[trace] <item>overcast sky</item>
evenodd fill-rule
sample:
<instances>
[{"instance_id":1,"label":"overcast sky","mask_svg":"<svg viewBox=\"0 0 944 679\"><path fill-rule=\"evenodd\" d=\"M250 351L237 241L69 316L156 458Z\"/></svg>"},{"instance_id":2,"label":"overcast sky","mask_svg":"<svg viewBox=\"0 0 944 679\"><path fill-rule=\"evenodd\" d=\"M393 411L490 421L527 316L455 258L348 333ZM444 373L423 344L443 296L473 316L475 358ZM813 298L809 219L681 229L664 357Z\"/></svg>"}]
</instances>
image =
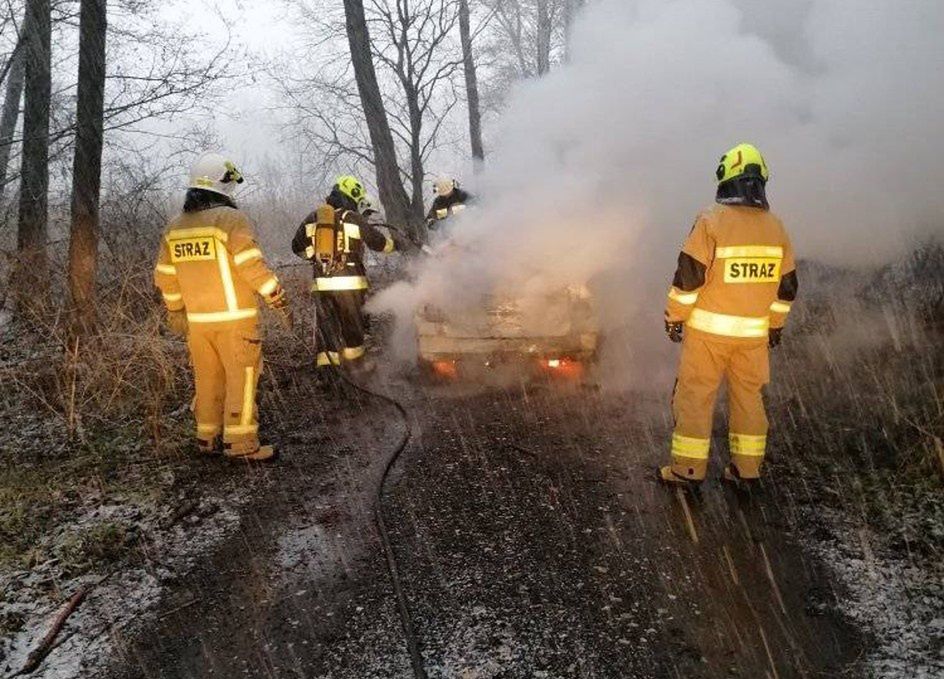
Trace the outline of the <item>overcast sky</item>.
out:
<instances>
[{"instance_id":1,"label":"overcast sky","mask_svg":"<svg viewBox=\"0 0 944 679\"><path fill-rule=\"evenodd\" d=\"M195 3L188 0L173 0L163 12L169 19L178 20L182 17L189 17L189 24L195 30L206 34L209 43L207 49L214 50L231 38L234 55L247 51L251 54L249 61L234 65L234 71L244 76L238 86L231 88L221 103L221 110L216 122L225 149L234 155L251 163L262 156L281 151L277 145L279 128L268 109L273 104L272 95L264 77L253 77L257 69L254 59L263 59L288 49L297 38L286 15L287 11L280 0L266 0L262 2L248 2L244 0L213 0L209 2Z\"/></svg>"}]
</instances>

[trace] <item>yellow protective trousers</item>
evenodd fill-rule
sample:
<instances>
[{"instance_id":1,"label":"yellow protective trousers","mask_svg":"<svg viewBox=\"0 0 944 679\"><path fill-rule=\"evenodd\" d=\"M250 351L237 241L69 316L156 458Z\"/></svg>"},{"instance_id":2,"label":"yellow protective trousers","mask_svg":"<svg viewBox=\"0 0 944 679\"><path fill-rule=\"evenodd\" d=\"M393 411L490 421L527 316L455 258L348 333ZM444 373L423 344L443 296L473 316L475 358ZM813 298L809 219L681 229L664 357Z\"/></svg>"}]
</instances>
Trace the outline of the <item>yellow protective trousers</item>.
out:
<instances>
[{"instance_id":1,"label":"yellow protective trousers","mask_svg":"<svg viewBox=\"0 0 944 679\"><path fill-rule=\"evenodd\" d=\"M256 391L262 366L261 343L255 319L233 323L190 324L188 342L194 374L196 396L194 410L199 448L208 452L213 449L216 438L222 434L225 454L232 456L241 456L256 452L259 448Z\"/></svg>"},{"instance_id":2,"label":"yellow protective trousers","mask_svg":"<svg viewBox=\"0 0 944 679\"><path fill-rule=\"evenodd\" d=\"M717 341L704 334L690 330L685 333L678 376L672 402L675 424L671 452L673 473L689 480L703 480L707 472L715 399L722 380L727 380L729 400L729 436L731 459L742 479L758 478L765 453L768 424L761 390L769 381L769 349L766 341Z\"/></svg>"}]
</instances>

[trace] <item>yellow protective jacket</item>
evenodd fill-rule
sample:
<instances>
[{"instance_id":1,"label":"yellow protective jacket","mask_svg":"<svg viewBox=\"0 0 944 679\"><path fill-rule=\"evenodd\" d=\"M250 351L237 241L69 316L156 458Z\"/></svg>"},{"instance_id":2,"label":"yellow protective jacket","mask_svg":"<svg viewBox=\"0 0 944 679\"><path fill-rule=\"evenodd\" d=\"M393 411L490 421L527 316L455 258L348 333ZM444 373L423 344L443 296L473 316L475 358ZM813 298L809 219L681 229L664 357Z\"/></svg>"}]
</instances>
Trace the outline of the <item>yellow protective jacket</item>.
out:
<instances>
[{"instance_id":1,"label":"yellow protective jacket","mask_svg":"<svg viewBox=\"0 0 944 679\"><path fill-rule=\"evenodd\" d=\"M268 299L279 290L279 281L264 261L262 252L256 242L251 224L242 212L230 206L218 206L193 212L184 212L170 222L161 240L155 270L155 282L169 311L185 309L190 324L223 323L253 318L258 314L256 293Z\"/></svg>"},{"instance_id":2,"label":"yellow protective jacket","mask_svg":"<svg viewBox=\"0 0 944 679\"><path fill-rule=\"evenodd\" d=\"M752 207L718 204L704 211L699 215L682 249L673 283L669 291L665 317L668 322L684 322L688 331L721 341L738 341L766 339L770 328L783 328L798 287L794 254L790 240L781 221L768 210Z\"/></svg>"}]
</instances>

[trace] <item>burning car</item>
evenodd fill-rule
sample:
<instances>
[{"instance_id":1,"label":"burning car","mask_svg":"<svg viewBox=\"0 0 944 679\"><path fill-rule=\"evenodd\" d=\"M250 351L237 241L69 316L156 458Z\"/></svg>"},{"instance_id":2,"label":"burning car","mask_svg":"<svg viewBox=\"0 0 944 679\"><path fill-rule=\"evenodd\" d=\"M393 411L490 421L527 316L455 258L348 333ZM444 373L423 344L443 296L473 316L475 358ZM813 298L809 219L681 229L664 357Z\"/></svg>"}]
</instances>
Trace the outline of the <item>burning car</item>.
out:
<instances>
[{"instance_id":1,"label":"burning car","mask_svg":"<svg viewBox=\"0 0 944 679\"><path fill-rule=\"evenodd\" d=\"M475 307L447 312L432 305L424 305L415 316L420 364L435 377L446 379L478 374L511 365L549 376L581 378L586 368L595 358L599 340L597 316L590 291L586 285L570 285L563 288L522 296L498 293L484 296Z\"/></svg>"}]
</instances>

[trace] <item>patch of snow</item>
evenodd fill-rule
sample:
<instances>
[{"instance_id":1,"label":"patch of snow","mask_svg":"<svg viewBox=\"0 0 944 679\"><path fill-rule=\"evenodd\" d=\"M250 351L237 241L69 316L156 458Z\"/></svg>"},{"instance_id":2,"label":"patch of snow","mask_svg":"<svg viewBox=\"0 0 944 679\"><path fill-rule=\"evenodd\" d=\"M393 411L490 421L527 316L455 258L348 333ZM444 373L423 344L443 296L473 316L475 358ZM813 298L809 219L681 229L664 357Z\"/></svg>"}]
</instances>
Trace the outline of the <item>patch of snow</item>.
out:
<instances>
[{"instance_id":1,"label":"patch of snow","mask_svg":"<svg viewBox=\"0 0 944 679\"><path fill-rule=\"evenodd\" d=\"M866 659L870 677L877 679L935 679L944 676L944 564L911 564L885 553L878 546L879 540L853 525L837 511L816 508L820 521L824 519L834 528L830 540L812 540L812 548L833 573L847 593L839 602L843 612L876 640ZM868 540L872 546L866 550L862 540Z\"/></svg>"},{"instance_id":2,"label":"patch of snow","mask_svg":"<svg viewBox=\"0 0 944 679\"><path fill-rule=\"evenodd\" d=\"M98 573L59 581L55 559L28 572L17 572L0 576L0 618L13 614L26 618L22 628L10 638L0 639L0 672L5 678L21 670L30 654L40 643L65 600L81 586L98 582L81 605L69 618L57 638L55 647L40 667L29 676L39 679L66 679L100 676L110 663L114 636L127 637L150 622L166 584L187 574L209 549L239 528L241 505L248 501L245 494L233 491L223 497L203 498L192 514L200 518L198 527L194 522L181 521L168 530L158 530L159 516L141 519L141 510L131 505L109 505L88 508L75 520L61 527L47 538L54 543L102 520L132 522L137 530L153 537L147 548L148 557L143 565L123 568L110 578Z\"/></svg>"}]
</instances>

